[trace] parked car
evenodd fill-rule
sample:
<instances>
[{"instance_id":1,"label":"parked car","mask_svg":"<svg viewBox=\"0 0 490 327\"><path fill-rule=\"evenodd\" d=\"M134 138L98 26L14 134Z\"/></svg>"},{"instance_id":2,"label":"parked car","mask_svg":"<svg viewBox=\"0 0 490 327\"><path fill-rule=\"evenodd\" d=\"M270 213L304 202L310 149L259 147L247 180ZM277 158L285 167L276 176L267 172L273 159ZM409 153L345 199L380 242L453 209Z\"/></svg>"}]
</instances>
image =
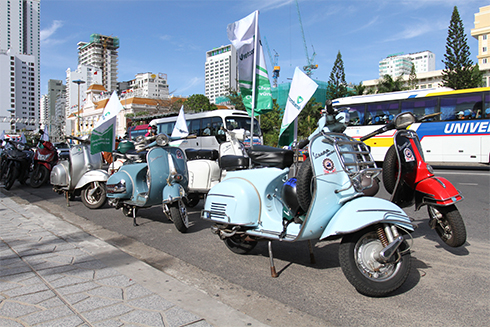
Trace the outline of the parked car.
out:
<instances>
[{"instance_id":1,"label":"parked car","mask_svg":"<svg viewBox=\"0 0 490 327\"><path fill-rule=\"evenodd\" d=\"M65 160L69 159L69 151L70 149L68 144L64 142L57 142L59 143L54 143L55 148L56 147L58 154L59 159L61 160Z\"/></svg>"}]
</instances>

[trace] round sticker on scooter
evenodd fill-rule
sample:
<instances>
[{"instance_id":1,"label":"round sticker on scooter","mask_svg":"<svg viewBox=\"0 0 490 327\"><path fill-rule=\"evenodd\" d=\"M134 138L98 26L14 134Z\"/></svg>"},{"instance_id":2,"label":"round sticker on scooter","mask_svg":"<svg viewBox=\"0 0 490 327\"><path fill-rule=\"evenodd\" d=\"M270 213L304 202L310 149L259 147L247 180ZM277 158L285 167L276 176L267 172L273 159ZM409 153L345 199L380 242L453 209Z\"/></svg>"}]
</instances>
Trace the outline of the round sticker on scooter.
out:
<instances>
[{"instance_id":1,"label":"round sticker on scooter","mask_svg":"<svg viewBox=\"0 0 490 327\"><path fill-rule=\"evenodd\" d=\"M176 151L176 155L177 159L183 159L183 154L180 149L177 149Z\"/></svg>"},{"instance_id":2,"label":"round sticker on scooter","mask_svg":"<svg viewBox=\"0 0 490 327\"><path fill-rule=\"evenodd\" d=\"M409 148L405 148L404 151L405 160L406 162L410 162L415 160L414 156L412 152Z\"/></svg>"},{"instance_id":3,"label":"round sticker on scooter","mask_svg":"<svg viewBox=\"0 0 490 327\"><path fill-rule=\"evenodd\" d=\"M329 173L334 173L336 171L335 168L334 164L332 160L328 158L327 158L323 160L323 163L324 173L328 174Z\"/></svg>"}]
</instances>

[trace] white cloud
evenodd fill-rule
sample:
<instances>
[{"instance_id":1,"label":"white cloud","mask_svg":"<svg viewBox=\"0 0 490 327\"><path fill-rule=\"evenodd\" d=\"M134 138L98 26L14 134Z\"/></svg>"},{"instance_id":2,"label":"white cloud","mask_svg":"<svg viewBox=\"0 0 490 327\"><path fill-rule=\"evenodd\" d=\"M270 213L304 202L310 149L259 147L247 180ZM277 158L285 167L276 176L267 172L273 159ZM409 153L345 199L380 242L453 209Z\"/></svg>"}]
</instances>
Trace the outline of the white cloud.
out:
<instances>
[{"instance_id":1,"label":"white cloud","mask_svg":"<svg viewBox=\"0 0 490 327\"><path fill-rule=\"evenodd\" d=\"M179 88L179 92L184 92L192 88L196 85L200 83L203 79L204 78L194 77L182 88Z\"/></svg>"},{"instance_id":2,"label":"white cloud","mask_svg":"<svg viewBox=\"0 0 490 327\"><path fill-rule=\"evenodd\" d=\"M416 24L415 23L405 27L405 29L389 38L384 40L384 42L388 42L395 41L402 39L411 39L428 33L432 33L436 31L442 30L447 28L447 22L428 22L427 21Z\"/></svg>"},{"instance_id":3,"label":"white cloud","mask_svg":"<svg viewBox=\"0 0 490 327\"><path fill-rule=\"evenodd\" d=\"M54 20L52 24L48 29L44 29L40 31L40 41L43 43L48 43L50 42L50 38L57 30L63 26L63 22L60 20Z\"/></svg>"}]
</instances>

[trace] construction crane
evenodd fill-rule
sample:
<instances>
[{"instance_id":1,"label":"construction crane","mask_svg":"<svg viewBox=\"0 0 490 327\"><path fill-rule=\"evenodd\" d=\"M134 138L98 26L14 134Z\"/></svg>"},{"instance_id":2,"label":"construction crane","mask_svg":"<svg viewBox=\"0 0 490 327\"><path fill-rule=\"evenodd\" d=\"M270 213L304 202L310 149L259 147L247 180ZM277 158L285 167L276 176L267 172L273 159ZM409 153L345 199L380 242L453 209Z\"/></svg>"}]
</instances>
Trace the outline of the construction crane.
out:
<instances>
[{"instance_id":1,"label":"construction crane","mask_svg":"<svg viewBox=\"0 0 490 327\"><path fill-rule=\"evenodd\" d=\"M307 65L303 67L303 69L307 76L311 76L312 72L313 69L317 69L318 65L314 63L314 59L316 55L316 54L312 45L313 51L313 53L311 58L309 57L306 40L304 33L301 17L298 1L296 0L296 3L299 21L305 49L307 61Z\"/></svg>"},{"instance_id":2,"label":"construction crane","mask_svg":"<svg viewBox=\"0 0 490 327\"><path fill-rule=\"evenodd\" d=\"M274 56L274 60L271 54L267 40L264 35L264 39L268 53L271 64L273 68L273 72L272 76L273 80L273 87L277 87L277 80L279 76L280 70L280 66L278 66L278 60L279 54L273 49L274 53L275 52Z\"/></svg>"}]
</instances>

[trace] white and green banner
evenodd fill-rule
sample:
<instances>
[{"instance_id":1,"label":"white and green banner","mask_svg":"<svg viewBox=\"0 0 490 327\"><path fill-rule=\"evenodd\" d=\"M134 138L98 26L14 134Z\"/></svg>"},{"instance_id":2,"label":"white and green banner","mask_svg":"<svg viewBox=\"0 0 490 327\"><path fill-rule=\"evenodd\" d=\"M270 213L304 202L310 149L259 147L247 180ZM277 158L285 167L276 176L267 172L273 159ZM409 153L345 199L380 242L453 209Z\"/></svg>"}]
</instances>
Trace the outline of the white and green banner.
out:
<instances>
[{"instance_id":1,"label":"white and green banner","mask_svg":"<svg viewBox=\"0 0 490 327\"><path fill-rule=\"evenodd\" d=\"M294 127L293 123L300 113L301 111L308 102L318 87L317 83L309 77L296 66L294 73L285 109L280 131L279 136L279 146L291 145L295 138Z\"/></svg>"},{"instance_id":2,"label":"white and green banner","mask_svg":"<svg viewBox=\"0 0 490 327\"><path fill-rule=\"evenodd\" d=\"M102 115L97 122L92 132L90 140L91 142L91 155L102 151L111 152L115 149L115 144L117 115L123 108L122 104L121 104L116 92L114 91L104 109Z\"/></svg>"},{"instance_id":3,"label":"white and green banner","mask_svg":"<svg viewBox=\"0 0 490 327\"><path fill-rule=\"evenodd\" d=\"M228 37L231 42L237 51L239 80L239 86L245 107L250 115L259 115L272 110L272 100L271 87L266 66L265 58L258 27L258 11L256 11L246 17L238 21L228 25L227 30ZM254 52L257 47L258 51Z\"/></svg>"}]
</instances>

